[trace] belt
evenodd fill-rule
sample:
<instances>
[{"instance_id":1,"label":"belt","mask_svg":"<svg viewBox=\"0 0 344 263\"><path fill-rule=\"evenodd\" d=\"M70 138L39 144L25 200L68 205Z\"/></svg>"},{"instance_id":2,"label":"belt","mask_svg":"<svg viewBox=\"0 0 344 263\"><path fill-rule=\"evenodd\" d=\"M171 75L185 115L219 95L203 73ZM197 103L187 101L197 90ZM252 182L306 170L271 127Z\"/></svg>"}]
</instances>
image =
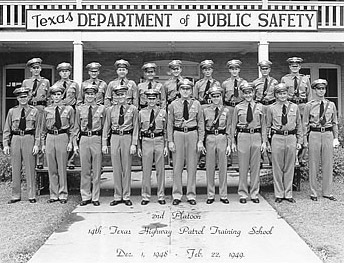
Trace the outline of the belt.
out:
<instances>
[{"instance_id":1,"label":"belt","mask_svg":"<svg viewBox=\"0 0 344 263\"><path fill-rule=\"evenodd\" d=\"M267 100L261 100L260 103L262 103L264 105L270 105L274 103L276 101L274 100L265 101Z\"/></svg>"},{"instance_id":2,"label":"belt","mask_svg":"<svg viewBox=\"0 0 344 263\"><path fill-rule=\"evenodd\" d=\"M213 130L207 130L205 131L207 135L215 135L222 134L226 134L226 130L224 129L218 130L220 129L215 129Z\"/></svg>"},{"instance_id":3,"label":"belt","mask_svg":"<svg viewBox=\"0 0 344 263\"><path fill-rule=\"evenodd\" d=\"M46 131L50 134L56 135L61 134L68 133L68 129L63 129L57 130L58 129L54 130L48 130Z\"/></svg>"},{"instance_id":4,"label":"belt","mask_svg":"<svg viewBox=\"0 0 344 263\"><path fill-rule=\"evenodd\" d=\"M318 132L322 132L322 133L324 132L331 131L334 129L331 127L325 127L327 128L323 127L310 127L310 131Z\"/></svg>"},{"instance_id":5,"label":"belt","mask_svg":"<svg viewBox=\"0 0 344 263\"><path fill-rule=\"evenodd\" d=\"M148 105L148 104L144 105L140 105L140 109L146 108Z\"/></svg>"},{"instance_id":6,"label":"belt","mask_svg":"<svg viewBox=\"0 0 344 263\"><path fill-rule=\"evenodd\" d=\"M306 103L307 101L307 99L303 98L292 98L294 99L289 99L289 101L290 101L297 104Z\"/></svg>"},{"instance_id":7,"label":"belt","mask_svg":"<svg viewBox=\"0 0 344 263\"><path fill-rule=\"evenodd\" d=\"M33 101L29 103L34 106L40 105L47 106L47 102L45 101Z\"/></svg>"},{"instance_id":8,"label":"belt","mask_svg":"<svg viewBox=\"0 0 344 263\"><path fill-rule=\"evenodd\" d=\"M201 101L200 102L201 105L207 104L211 104L212 102L212 100L210 99L205 99Z\"/></svg>"},{"instance_id":9,"label":"belt","mask_svg":"<svg viewBox=\"0 0 344 263\"><path fill-rule=\"evenodd\" d=\"M84 132L80 132L81 137L82 136L86 136L90 137L95 135L100 136L102 135L102 131L100 130L96 131L92 131Z\"/></svg>"},{"instance_id":10,"label":"belt","mask_svg":"<svg viewBox=\"0 0 344 263\"><path fill-rule=\"evenodd\" d=\"M33 135L35 134L35 130L33 129L31 130L24 130L26 131L20 130L16 131L12 131L12 135L18 135L23 136L28 134Z\"/></svg>"},{"instance_id":11,"label":"belt","mask_svg":"<svg viewBox=\"0 0 344 263\"><path fill-rule=\"evenodd\" d=\"M296 129L290 131L286 130L275 130L273 129L271 130L272 134L285 135L283 136L291 135L295 135L297 131Z\"/></svg>"},{"instance_id":12,"label":"belt","mask_svg":"<svg viewBox=\"0 0 344 263\"><path fill-rule=\"evenodd\" d=\"M160 137L164 135L163 131L158 132L156 133L147 131L145 132L141 132L141 136L143 137L150 138L152 139L156 137Z\"/></svg>"},{"instance_id":13,"label":"belt","mask_svg":"<svg viewBox=\"0 0 344 263\"><path fill-rule=\"evenodd\" d=\"M223 103L227 106L231 106L234 107L240 103L241 101L238 102L226 101Z\"/></svg>"},{"instance_id":14,"label":"belt","mask_svg":"<svg viewBox=\"0 0 344 263\"><path fill-rule=\"evenodd\" d=\"M186 133L190 131L192 131L197 130L197 126L191 127L178 127L175 126L172 128L176 131L180 131Z\"/></svg>"},{"instance_id":15,"label":"belt","mask_svg":"<svg viewBox=\"0 0 344 263\"><path fill-rule=\"evenodd\" d=\"M259 133L261 132L261 128L237 128L238 133L239 132L246 133L254 134L252 133Z\"/></svg>"},{"instance_id":16,"label":"belt","mask_svg":"<svg viewBox=\"0 0 344 263\"><path fill-rule=\"evenodd\" d=\"M133 129L129 130L112 130L111 133L114 134L122 136L126 134L132 134L133 130Z\"/></svg>"}]
</instances>

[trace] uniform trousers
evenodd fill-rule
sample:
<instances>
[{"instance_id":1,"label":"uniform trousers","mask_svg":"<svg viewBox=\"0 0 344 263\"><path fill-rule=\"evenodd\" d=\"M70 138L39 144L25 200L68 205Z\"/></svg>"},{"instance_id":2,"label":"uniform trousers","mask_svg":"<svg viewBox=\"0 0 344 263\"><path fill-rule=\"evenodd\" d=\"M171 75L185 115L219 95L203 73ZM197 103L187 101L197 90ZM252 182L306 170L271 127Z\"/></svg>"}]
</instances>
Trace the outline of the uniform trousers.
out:
<instances>
[{"instance_id":1,"label":"uniform trousers","mask_svg":"<svg viewBox=\"0 0 344 263\"><path fill-rule=\"evenodd\" d=\"M81 172L80 191L83 202L89 200L95 201L99 201L100 191L100 182L102 162L101 141L101 136L94 135L89 137L87 136L81 136L80 143L80 150ZM91 189L91 182L92 184L92 192Z\"/></svg>"},{"instance_id":2,"label":"uniform trousers","mask_svg":"<svg viewBox=\"0 0 344 263\"><path fill-rule=\"evenodd\" d=\"M155 161L156 172L157 180L157 192L158 200L164 200L165 198L164 190L165 182L165 177L164 150L164 139L163 136L152 138L142 137L142 164L143 170L142 187L142 191L141 195L143 200L149 200L151 196L151 176L152 172L153 158Z\"/></svg>"},{"instance_id":3,"label":"uniform trousers","mask_svg":"<svg viewBox=\"0 0 344 263\"><path fill-rule=\"evenodd\" d=\"M292 186L294 174L295 161L296 153L296 145L297 141L295 135L281 135L275 134L272 138L272 165L274 184L274 192L276 198L292 198Z\"/></svg>"},{"instance_id":4,"label":"uniform trousers","mask_svg":"<svg viewBox=\"0 0 344 263\"><path fill-rule=\"evenodd\" d=\"M112 134L110 141L111 147L111 158L113 170L114 186L114 201L126 200L130 200L131 190L131 171L132 157L130 154L130 149L132 141L132 134L126 134L121 136L121 135Z\"/></svg>"},{"instance_id":5,"label":"uniform trousers","mask_svg":"<svg viewBox=\"0 0 344 263\"><path fill-rule=\"evenodd\" d=\"M206 167L207 189L207 193L208 199L215 199L215 180L214 182L215 172L216 160L218 160L219 176L219 194L221 199L227 199L227 158L226 153L227 143L227 139L226 135L222 134L215 135L211 134L206 136L206 160L207 164Z\"/></svg>"},{"instance_id":6,"label":"uniform trousers","mask_svg":"<svg viewBox=\"0 0 344 263\"><path fill-rule=\"evenodd\" d=\"M245 133L239 132L237 139L237 145L239 165L239 180L238 193L241 198L246 198L250 195L251 199L255 199L258 198L260 182L260 168L261 150L260 152L262 142L261 133ZM248 172L250 169L250 192L248 189Z\"/></svg>"},{"instance_id":7,"label":"uniform trousers","mask_svg":"<svg viewBox=\"0 0 344 263\"><path fill-rule=\"evenodd\" d=\"M317 197L317 176L319 173L319 167L321 162L322 172L322 194L325 196L331 196L332 192L333 170L333 135L332 131L322 132L324 133L311 131L309 135L309 178L311 191L311 195Z\"/></svg>"},{"instance_id":8,"label":"uniform trousers","mask_svg":"<svg viewBox=\"0 0 344 263\"><path fill-rule=\"evenodd\" d=\"M33 148L35 139L33 135L28 134L23 136L17 135L13 135L11 142L11 154L12 176L12 199L21 199L21 178L22 162L24 162L26 179L27 183L28 199L34 199L36 195L35 169L35 157L32 153Z\"/></svg>"},{"instance_id":9,"label":"uniform trousers","mask_svg":"<svg viewBox=\"0 0 344 263\"><path fill-rule=\"evenodd\" d=\"M196 196L196 182L197 160L197 151L198 133L195 129L195 131L190 131L185 133L180 131L174 131L174 141L176 150L173 154L173 184L172 195L173 199L181 199L183 194L182 189L182 174L185 162L186 163L187 177L187 191L186 196L188 200L195 200Z\"/></svg>"},{"instance_id":10,"label":"uniform trousers","mask_svg":"<svg viewBox=\"0 0 344 263\"><path fill-rule=\"evenodd\" d=\"M50 198L55 200L60 199L67 199L68 195L67 180L67 147L69 139L67 134L58 134L60 135L47 134L46 143L46 155L48 167L49 179Z\"/></svg>"}]
</instances>

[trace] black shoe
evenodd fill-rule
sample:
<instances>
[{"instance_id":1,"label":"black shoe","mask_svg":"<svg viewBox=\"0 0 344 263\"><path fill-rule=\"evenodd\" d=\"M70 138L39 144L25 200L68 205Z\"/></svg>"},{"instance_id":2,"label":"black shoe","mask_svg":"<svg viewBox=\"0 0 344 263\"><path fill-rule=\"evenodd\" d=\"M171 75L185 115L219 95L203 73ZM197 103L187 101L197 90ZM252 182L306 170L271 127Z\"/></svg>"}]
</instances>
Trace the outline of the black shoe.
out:
<instances>
[{"instance_id":1,"label":"black shoe","mask_svg":"<svg viewBox=\"0 0 344 263\"><path fill-rule=\"evenodd\" d=\"M100 202L98 201L92 201L92 204L95 206L100 206Z\"/></svg>"},{"instance_id":2,"label":"black shoe","mask_svg":"<svg viewBox=\"0 0 344 263\"><path fill-rule=\"evenodd\" d=\"M318 201L317 197L315 196L310 196L310 199L313 201Z\"/></svg>"},{"instance_id":3,"label":"black shoe","mask_svg":"<svg viewBox=\"0 0 344 263\"><path fill-rule=\"evenodd\" d=\"M295 199L291 198L285 198L285 200L291 203L296 203Z\"/></svg>"},{"instance_id":4,"label":"black shoe","mask_svg":"<svg viewBox=\"0 0 344 263\"><path fill-rule=\"evenodd\" d=\"M110 202L110 206L115 206L123 202L122 200L114 200Z\"/></svg>"},{"instance_id":5,"label":"black shoe","mask_svg":"<svg viewBox=\"0 0 344 263\"><path fill-rule=\"evenodd\" d=\"M240 198L239 202L242 204L246 204L247 202L248 201L244 198Z\"/></svg>"},{"instance_id":6,"label":"black shoe","mask_svg":"<svg viewBox=\"0 0 344 263\"><path fill-rule=\"evenodd\" d=\"M277 203L281 203L282 202L282 198L276 198L275 201Z\"/></svg>"},{"instance_id":7,"label":"black shoe","mask_svg":"<svg viewBox=\"0 0 344 263\"><path fill-rule=\"evenodd\" d=\"M43 165L39 164L41 165L37 165L36 168L39 169L43 169Z\"/></svg>"},{"instance_id":8,"label":"black shoe","mask_svg":"<svg viewBox=\"0 0 344 263\"><path fill-rule=\"evenodd\" d=\"M51 199L47 200L47 203L53 203L59 201L58 199Z\"/></svg>"},{"instance_id":9,"label":"black shoe","mask_svg":"<svg viewBox=\"0 0 344 263\"><path fill-rule=\"evenodd\" d=\"M80 204L80 206L84 206L91 203L91 200L84 200L86 201L81 201Z\"/></svg>"},{"instance_id":10,"label":"black shoe","mask_svg":"<svg viewBox=\"0 0 344 263\"><path fill-rule=\"evenodd\" d=\"M67 203L67 199L60 199L60 203L62 204L66 204Z\"/></svg>"},{"instance_id":11,"label":"black shoe","mask_svg":"<svg viewBox=\"0 0 344 263\"><path fill-rule=\"evenodd\" d=\"M333 196L324 196L322 197L330 200L333 201L337 201L337 199Z\"/></svg>"},{"instance_id":12,"label":"black shoe","mask_svg":"<svg viewBox=\"0 0 344 263\"><path fill-rule=\"evenodd\" d=\"M225 204L229 204L229 200L226 198L220 198L220 201Z\"/></svg>"},{"instance_id":13,"label":"black shoe","mask_svg":"<svg viewBox=\"0 0 344 263\"><path fill-rule=\"evenodd\" d=\"M178 199L174 199L172 203L173 205L177 205L182 201Z\"/></svg>"},{"instance_id":14,"label":"black shoe","mask_svg":"<svg viewBox=\"0 0 344 263\"><path fill-rule=\"evenodd\" d=\"M141 203L141 205L146 205L150 202L147 200L142 200Z\"/></svg>"},{"instance_id":15,"label":"black shoe","mask_svg":"<svg viewBox=\"0 0 344 263\"><path fill-rule=\"evenodd\" d=\"M36 203L37 202L35 198L31 199L29 199L29 202L32 203Z\"/></svg>"},{"instance_id":16,"label":"black shoe","mask_svg":"<svg viewBox=\"0 0 344 263\"><path fill-rule=\"evenodd\" d=\"M207 199L206 204L211 204L216 200L212 198L213 199Z\"/></svg>"},{"instance_id":17,"label":"black shoe","mask_svg":"<svg viewBox=\"0 0 344 263\"><path fill-rule=\"evenodd\" d=\"M166 203L166 201L164 200L158 200L158 203L161 205L165 205Z\"/></svg>"},{"instance_id":18,"label":"black shoe","mask_svg":"<svg viewBox=\"0 0 344 263\"><path fill-rule=\"evenodd\" d=\"M188 200L187 202L191 205L196 205L196 200Z\"/></svg>"},{"instance_id":19,"label":"black shoe","mask_svg":"<svg viewBox=\"0 0 344 263\"><path fill-rule=\"evenodd\" d=\"M124 204L127 206L132 206L132 204L131 200L124 200Z\"/></svg>"},{"instance_id":20,"label":"black shoe","mask_svg":"<svg viewBox=\"0 0 344 263\"><path fill-rule=\"evenodd\" d=\"M11 199L13 200L9 200L8 203L9 204L11 204L21 201L21 199Z\"/></svg>"},{"instance_id":21,"label":"black shoe","mask_svg":"<svg viewBox=\"0 0 344 263\"><path fill-rule=\"evenodd\" d=\"M261 201L257 198L255 198L250 200L254 203L259 203Z\"/></svg>"}]
</instances>

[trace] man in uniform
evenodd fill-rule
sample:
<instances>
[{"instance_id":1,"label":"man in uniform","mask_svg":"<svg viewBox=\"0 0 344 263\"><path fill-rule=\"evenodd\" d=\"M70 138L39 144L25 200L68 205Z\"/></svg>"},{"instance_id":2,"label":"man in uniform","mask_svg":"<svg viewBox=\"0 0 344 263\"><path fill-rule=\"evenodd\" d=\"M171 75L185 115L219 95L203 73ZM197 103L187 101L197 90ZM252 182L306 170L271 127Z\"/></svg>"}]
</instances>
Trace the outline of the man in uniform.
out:
<instances>
[{"instance_id":1,"label":"man in uniform","mask_svg":"<svg viewBox=\"0 0 344 263\"><path fill-rule=\"evenodd\" d=\"M116 94L118 103L107 109L106 113L106 117L103 129L102 140L102 152L107 155L108 151L107 142L109 132L111 132L111 138L110 142L111 146L111 157L113 170L114 184L114 200L110 202L110 206L114 206L123 202L128 206L133 205L130 199L131 189L131 171L132 155L136 153L136 148L138 140L138 112L136 106L127 103L127 96L128 86L118 86L113 90Z\"/></svg>"},{"instance_id":2,"label":"man in uniform","mask_svg":"<svg viewBox=\"0 0 344 263\"><path fill-rule=\"evenodd\" d=\"M4 147L3 152L7 155L11 154L12 176L12 197L8 204L17 202L21 200L21 178L22 162L24 162L29 202L32 203L36 203L36 191L35 168L35 155L39 152L40 136L40 129L39 124L40 118L38 109L28 105L30 88L25 87L21 87L14 90L14 95L16 95L19 105L12 108L8 112L3 131L3 143Z\"/></svg>"},{"instance_id":3,"label":"man in uniform","mask_svg":"<svg viewBox=\"0 0 344 263\"><path fill-rule=\"evenodd\" d=\"M138 107L138 94L137 87L136 83L132 80L129 80L127 77L129 71L128 70L130 66L129 62L125 60L121 59L115 62L114 65L116 69L117 78L110 82L108 85L107 91L105 95L105 106L109 108L112 104L117 103L113 96L113 90L120 85L124 85L128 87L127 96L128 104L131 104L137 107Z\"/></svg>"},{"instance_id":4,"label":"man in uniform","mask_svg":"<svg viewBox=\"0 0 344 263\"><path fill-rule=\"evenodd\" d=\"M203 109L204 120L205 124L205 135L206 159L207 163L206 167L207 187L207 194L208 198L206 202L208 204L212 204L215 200L215 181L214 183L216 162L217 160L219 171L219 187L220 201L225 204L229 203L227 195L227 156L229 156L231 152L230 130L231 124L231 117L228 109L222 105L222 99L223 91L219 83L211 87L208 92L212 103Z\"/></svg>"},{"instance_id":5,"label":"man in uniform","mask_svg":"<svg viewBox=\"0 0 344 263\"><path fill-rule=\"evenodd\" d=\"M40 119L42 118L44 109L47 105L49 99L49 95L50 81L40 75L42 68L41 69L42 58L32 58L27 62L26 66L30 68L31 78L25 79L22 84L22 87L26 87L30 88L30 95L29 93L30 99L29 104L35 106L38 110ZM44 160L44 156L40 150L37 156L37 169L43 169Z\"/></svg>"},{"instance_id":6,"label":"man in uniform","mask_svg":"<svg viewBox=\"0 0 344 263\"><path fill-rule=\"evenodd\" d=\"M274 181L275 203L281 203L283 199L295 204L295 201L292 196L292 187L296 154L296 151L301 149L301 146L303 142L303 137L301 121L300 111L297 105L289 101L288 100L288 86L283 83L275 85L275 92L276 102L269 106L267 112L267 127L269 132L269 136L272 136L271 145L273 177Z\"/></svg>"},{"instance_id":7,"label":"man in uniform","mask_svg":"<svg viewBox=\"0 0 344 263\"><path fill-rule=\"evenodd\" d=\"M99 93L98 88L98 84L89 83L84 89L85 103L76 108L75 126L73 143L74 145L74 150L78 155L80 149L81 172L80 189L82 200L79 206L84 206L91 203L95 206L99 206L101 168L102 166L102 136L102 129L105 119L105 106L97 104L98 95ZM80 137L79 147L78 145L78 139ZM91 182L92 184L92 192L91 189Z\"/></svg>"},{"instance_id":8,"label":"man in uniform","mask_svg":"<svg viewBox=\"0 0 344 263\"><path fill-rule=\"evenodd\" d=\"M67 105L72 107L75 112L75 107L76 105L79 92L79 85L74 81L70 79L71 72L72 68L71 64L66 62L61 62L63 63L58 64L57 69L61 78L61 79L56 82L58 86L63 88L62 100L62 104L67 106ZM73 151L71 151L68 157L68 161L67 165L69 169L74 169L75 167L74 162L74 158L75 156Z\"/></svg>"},{"instance_id":9,"label":"man in uniform","mask_svg":"<svg viewBox=\"0 0 344 263\"><path fill-rule=\"evenodd\" d=\"M173 154L173 190L172 188L173 205L177 205L180 203L183 194L182 189L182 174L184 166L186 162L187 176L187 191L186 195L188 202L192 205L196 205L196 185L197 151L204 151L203 141L204 139L204 122L202 108L199 102L191 97L192 93L193 84L189 79L184 79L180 84L180 92L181 98L174 100L170 105L168 109L168 119L167 126L169 151L170 149Z\"/></svg>"},{"instance_id":10,"label":"man in uniform","mask_svg":"<svg viewBox=\"0 0 344 263\"><path fill-rule=\"evenodd\" d=\"M165 90L162 85L162 84L155 81L156 70L156 66L157 67L155 63L145 63L142 67L143 72L144 74L145 82L139 84L138 86L139 108L140 109L147 107L148 103L145 93L146 91L150 89L154 89L158 91L159 93L158 102L160 107L164 109L166 106L166 99Z\"/></svg>"},{"instance_id":11,"label":"man in uniform","mask_svg":"<svg viewBox=\"0 0 344 263\"><path fill-rule=\"evenodd\" d=\"M333 148L339 146L338 135L338 127L337 112L335 104L325 98L326 89L328 85L327 81L323 79L317 79L311 83L311 88L315 90L314 95L314 100L312 100L306 104L304 114L304 139L309 150L309 177L311 193L311 200L317 201L317 176L319 173L319 167L321 162L322 172L322 196L332 201L338 201L332 194L333 174Z\"/></svg>"},{"instance_id":12,"label":"man in uniform","mask_svg":"<svg viewBox=\"0 0 344 263\"><path fill-rule=\"evenodd\" d=\"M67 203L68 192L67 183L67 153L73 150L72 142L73 138L72 134L74 126L74 119L75 115L74 110L71 105L64 105L62 101L64 89L61 83L55 83L50 89L51 98L53 103L44 109L41 140L43 145L42 150L46 155L48 165L50 198L47 203L51 203L59 201L63 204Z\"/></svg>"},{"instance_id":13,"label":"man in uniform","mask_svg":"<svg viewBox=\"0 0 344 263\"><path fill-rule=\"evenodd\" d=\"M141 204L146 205L149 203L151 195L151 179L153 162L153 158L155 162L158 190L157 188L158 203L162 205L166 204L164 191L165 185L165 169L164 158L168 153L167 146L166 133L165 133L167 121L167 115L166 110L157 106L157 99L159 92L153 89L149 89L145 93L148 102L148 106L140 110L139 115L139 129L141 132L138 153L139 157L142 157L142 167L143 171L142 178L142 199Z\"/></svg>"},{"instance_id":14,"label":"man in uniform","mask_svg":"<svg viewBox=\"0 0 344 263\"><path fill-rule=\"evenodd\" d=\"M182 69L182 62L179 60L172 60L168 65L170 70L171 78L164 83L163 87L165 91L167 102L168 105L177 98L181 97L180 96L179 91L179 83L184 79L181 75Z\"/></svg>"},{"instance_id":15,"label":"man in uniform","mask_svg":"<svg viewBox=\"0 0 344 263\"><path fill-rule=\"evenodd\" d=\"M86 68L88 69L88 73L90 77L89 79L84 81L81 85L81 88L78 96L77 105L82 105L80 104L84 103L84 98L85 88L89 86L90 84L93 85L97 86L96 102L99 106L104 104L104 99L107 87L107 86L106 82L98 78L100 71L101 64L97 62L90 62L92 63L87 64Z\"/></svg>"}]
</instances>

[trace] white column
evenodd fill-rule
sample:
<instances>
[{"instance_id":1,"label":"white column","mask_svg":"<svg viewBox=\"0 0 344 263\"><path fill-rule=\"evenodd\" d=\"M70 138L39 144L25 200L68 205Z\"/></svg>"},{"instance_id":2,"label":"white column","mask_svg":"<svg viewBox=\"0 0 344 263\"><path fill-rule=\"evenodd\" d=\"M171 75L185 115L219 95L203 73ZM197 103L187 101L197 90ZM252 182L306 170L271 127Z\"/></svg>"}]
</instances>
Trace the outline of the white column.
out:
<instances>
[{"instance_id":1,"label":"white column","mask_svg":"<svg viewBox=\"0 0 344 263\"><path fill-rule=\"evenodd\" d=\"M260 42L258 44L258 62L264 60L269 60L269 42L267 40L267 32L262 32L261 35ZM259 70L259 76L261 76L261 74Z\"/></svg>"},{"instance_id":2,"label":"white column","mask_svg":"<svg viewBox=\"0 0 344 263\"><path fill-rule=\"evenodd\" d=\"M73 44L74 48L73 53L73 79L80 85L81 85L83 78L83 44L81 40L81 32L76 33L77 37L74 41Z\"/></svg>"}]
</instances>

